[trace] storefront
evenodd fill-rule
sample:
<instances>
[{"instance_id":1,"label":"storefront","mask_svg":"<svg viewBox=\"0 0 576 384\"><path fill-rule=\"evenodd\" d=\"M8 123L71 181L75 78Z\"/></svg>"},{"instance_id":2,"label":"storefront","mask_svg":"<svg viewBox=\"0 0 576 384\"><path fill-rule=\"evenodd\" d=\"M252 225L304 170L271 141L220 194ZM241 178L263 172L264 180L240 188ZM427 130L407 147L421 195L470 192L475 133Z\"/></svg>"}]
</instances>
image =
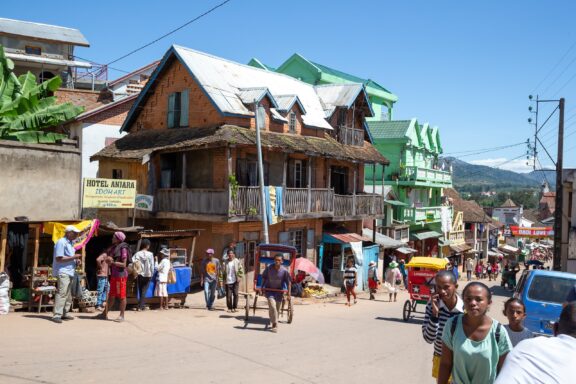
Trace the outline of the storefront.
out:
<instances>
[{"instance_id":1,"label":"storefront","mask_svg":"<svg viewBox=\"0 0 576 384\"><path fill-rule=\"evenodd\" d=\"M427 230L424 231L416 232L412 232L410 235L411 241L411 247L417 250L418 254L421 256L426 256L439 257L439 238L443 235L440 233L435 231Z\"/></svg>"}]
</instances>

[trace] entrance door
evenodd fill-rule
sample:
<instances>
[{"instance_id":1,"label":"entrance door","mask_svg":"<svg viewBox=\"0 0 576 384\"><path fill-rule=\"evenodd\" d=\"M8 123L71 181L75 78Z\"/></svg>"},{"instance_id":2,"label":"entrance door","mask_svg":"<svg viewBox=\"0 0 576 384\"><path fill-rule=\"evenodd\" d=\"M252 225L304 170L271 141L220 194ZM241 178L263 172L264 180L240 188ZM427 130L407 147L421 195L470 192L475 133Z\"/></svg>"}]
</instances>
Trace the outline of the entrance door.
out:
<instances>
[{"instance_id":1,"label":"entrance door","mask_svg":"<svg viewBox=\"0 0 576 384\"><path fill-rule=\"evenodd\" d=\"M348 193L348 168L344 167L337 167L333 166L331 169L331 186L329 187L334 188L335 194L343 195Z\"/></svg>"}]
</instances>

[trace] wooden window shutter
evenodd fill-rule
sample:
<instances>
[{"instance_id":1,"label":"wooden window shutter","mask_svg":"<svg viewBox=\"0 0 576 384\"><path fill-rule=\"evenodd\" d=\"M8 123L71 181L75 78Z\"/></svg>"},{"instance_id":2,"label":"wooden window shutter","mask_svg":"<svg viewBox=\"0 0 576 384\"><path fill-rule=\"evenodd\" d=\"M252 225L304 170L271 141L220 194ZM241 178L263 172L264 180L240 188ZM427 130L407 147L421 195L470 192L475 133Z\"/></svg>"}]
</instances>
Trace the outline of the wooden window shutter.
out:
<instances>
[{"instance_id":1,"label":"wooden window shutter","mask_svg":"<svg viewBox=\"0 0 576 384\"><path fill-rule=\"evenodd\" d=\"M189 107L188 90L185 90L181 92L180 98L181 98L180 102L181 106L180 117L180 126L183 127L188 127L189 123Z\"/></svg>"},{"instance_id":2,"label":"wooden window shutter","mask_svg":"<svg viewBox=\"0 0 576 384\"><path fill-rule=\"evenodd\" d=\"M168 111L167 120L168 128L173 128L174 126L174 117L175 101L175 97L176 97L175 93L171 93L168 98Z\"/></svg>"}]
</instances>

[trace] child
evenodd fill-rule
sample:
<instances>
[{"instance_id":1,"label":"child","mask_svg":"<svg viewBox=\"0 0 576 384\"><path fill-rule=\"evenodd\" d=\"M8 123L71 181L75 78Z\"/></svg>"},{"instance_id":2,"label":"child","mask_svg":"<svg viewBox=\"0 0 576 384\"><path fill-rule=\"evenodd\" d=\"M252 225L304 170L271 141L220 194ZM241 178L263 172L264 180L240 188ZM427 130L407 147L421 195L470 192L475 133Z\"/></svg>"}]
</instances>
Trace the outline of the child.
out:
<instances>
[{"instance_id":1,"label":"child","mask_svg":"<svg viewBox=\"0 0 576 384\"><path fill-rule=\"evenodd\" d=\"M347 298L347 306L350 306L350 296L352 295L354 298L354 304L358 303L357 302L357 297L355 292L355 288L357 285L357 271L354 265L354 258L350 256L347 260L346 268L344 272L344 286Z\"/></svg>"},{"instance_id":2,"label":"child","mask_svg":"<svg viewBox=\"0 0 576 384\"><path fill-rule=\"evenodd\" d=\"M509 325L504 325L514 348L522 340L534 337L534 334L526 328L524 328L523 323L526 316L524 303L520 299L514 298L510 298L505 302L503 314L508 318Z\"/></svg>"},{"instance_id":3,"label":"child","mask_svg":"<svg viewBox=\"0 0 576 384\"><path fill-rule=\"evenodd\" d=\"M169 259L169 250L166 248L162 248L160 252L161 261L159 262L156 260L155 266L158 272L157 279L157 284L155 290L155 296L160 297L160 309L168 310L168 296L167 289L168 275L171 265Z\"/></svg>"},{"instance_id":4,"label":"child","mask_svg":"<svg viewBox=\"0 0 576 384\"><path fill-rule=\"evenodd\" d=\"M368 282L370 293L370 300L375 300L375 293L377 292L378 288L379 281L378 276L376 263L372 260L369 264L368 275Z\"/></svg>"}]
</instances>

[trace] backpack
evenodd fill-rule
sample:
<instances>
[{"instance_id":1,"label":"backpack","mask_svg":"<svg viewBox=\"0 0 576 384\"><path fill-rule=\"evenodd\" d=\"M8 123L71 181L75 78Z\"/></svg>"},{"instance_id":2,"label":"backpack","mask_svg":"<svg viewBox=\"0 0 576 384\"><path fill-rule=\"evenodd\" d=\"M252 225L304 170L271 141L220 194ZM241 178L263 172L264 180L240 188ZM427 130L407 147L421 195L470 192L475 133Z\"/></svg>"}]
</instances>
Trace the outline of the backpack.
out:
<instances>
[{"instance_id":1,"label":"backpack","mask_svg":"<svg viewBox=\"0 0 576 384\"><path fill-rule=\"evenodd\" d=\"M450 333L451 331L451 337L453 337L456 329L457 323L461 318L463 316L460 314L455 317L455 319L451 324L451 328ZM501 333L501 323L498 322L495 333L495 336L497 344L499 344Z\"/></svg>"}]
</instances>

